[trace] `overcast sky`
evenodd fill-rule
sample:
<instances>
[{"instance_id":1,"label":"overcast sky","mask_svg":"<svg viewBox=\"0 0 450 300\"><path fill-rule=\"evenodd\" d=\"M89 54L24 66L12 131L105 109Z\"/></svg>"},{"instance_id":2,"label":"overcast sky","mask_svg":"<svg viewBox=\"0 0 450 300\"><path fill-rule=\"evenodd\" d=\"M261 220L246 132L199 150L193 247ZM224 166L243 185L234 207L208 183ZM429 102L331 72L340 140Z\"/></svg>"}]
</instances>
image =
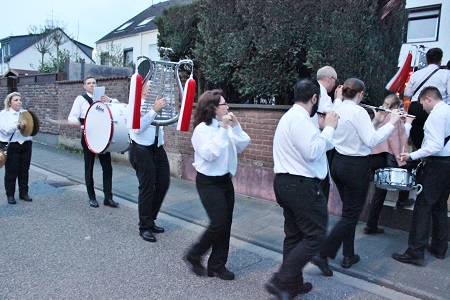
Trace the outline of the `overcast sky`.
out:
<instances>
[{"instance_id":1,"label":"overcast sky","mask_svg":"<svg viewBox=\"0 0 450 300\"><path fill-rule=\"evenodd\" d=\"M29 33L28 28L33 25L39 27L44 25L46 20L53 19L67 25L66 33L76 40L89 46L95 48L95 42L97 41L117 27L124 23L153 4L165 1L166 0L90 0L84 1L62 0L7 0L1 2L0 23L0 39L10 36L25 35Z\"/></svg>"}]
</instances>

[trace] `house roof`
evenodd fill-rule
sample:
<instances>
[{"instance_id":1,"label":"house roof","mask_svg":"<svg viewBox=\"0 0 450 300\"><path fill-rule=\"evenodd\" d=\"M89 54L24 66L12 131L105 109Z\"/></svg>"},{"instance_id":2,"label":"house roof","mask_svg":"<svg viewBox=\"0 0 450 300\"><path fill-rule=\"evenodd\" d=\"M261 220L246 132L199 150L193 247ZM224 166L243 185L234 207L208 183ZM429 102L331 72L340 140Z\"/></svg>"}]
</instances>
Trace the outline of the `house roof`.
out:
<instances>
[{"instance_id":1,"label":"house roof","mask_svg":"<svg viewBox=\"0 0 450 300\"><path fill-rule=\"evenodd\" d=\"M43 36L43 32L42 34L31 34L19 36L11 36L1 39L0 43L9 43L10 51L10 55L4 58L11 58L25 50L34 44L41 38L38 37ZM89 57L92 57L93 48L72 39L65 34L65 32L58 28L54 30L60 30L75 44ZM1 60L2 53L0 53L0 58Z\"/></svg>"},{"instance_id":2,"label":"house roof","mask_svg":"<svg viewBox=\"0 0 450 300\"><path fill-rule=\"evenodd\" d=\"M15 69L8 69L8 70L4 75L3 73L3 77L14 76L20 76L33 75L42 74L38 71L33 70Z\"/></svg>"},{"instance_id":3,"label":"house roof","mask_svg":"<svg viewBox=\"0 0 450 300\"><path fill-rule=\"evenodd\" d=\"M134 17L119 26L96 42L97 43L124 37L138 34L144 32L150 31L158 29L152 18L162 15L163 11L170 6L179 3L190 3L195 0L170 0L168 1L160 2L149 7Z\"/></svg>"}]
</instances>

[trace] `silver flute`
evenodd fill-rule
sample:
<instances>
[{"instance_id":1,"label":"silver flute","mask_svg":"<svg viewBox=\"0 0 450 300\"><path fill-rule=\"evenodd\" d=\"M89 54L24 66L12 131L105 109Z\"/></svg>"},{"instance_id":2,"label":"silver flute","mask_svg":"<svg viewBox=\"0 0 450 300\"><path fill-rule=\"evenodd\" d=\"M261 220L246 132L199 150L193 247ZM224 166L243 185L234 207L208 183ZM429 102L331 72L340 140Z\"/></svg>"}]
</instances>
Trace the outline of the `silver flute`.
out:
<instances>
[{"instance_id":1,"label":"silver flute","mask_svg":"<svg viewBox=\"0 0 450 300\"><path fill-rule=\"evenodd\" d=\"M387 108L377 107L373 106L364 104L361 104L359 105L365 108L369 108L374 109L378 111L383 111L388 113L392 113L392 110L386 109ZM415 119L417 117L414 115L403 113L402 115L401 113L401 117L407 117Z\"/></svg>"}]
</instances>

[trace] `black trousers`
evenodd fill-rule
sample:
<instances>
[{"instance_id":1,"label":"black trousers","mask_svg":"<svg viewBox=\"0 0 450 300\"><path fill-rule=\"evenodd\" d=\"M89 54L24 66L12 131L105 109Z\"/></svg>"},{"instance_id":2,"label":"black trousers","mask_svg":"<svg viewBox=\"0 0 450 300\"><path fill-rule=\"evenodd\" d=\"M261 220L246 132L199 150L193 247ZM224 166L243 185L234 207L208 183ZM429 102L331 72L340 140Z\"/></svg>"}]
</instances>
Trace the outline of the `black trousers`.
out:
<instances>
[{"instance_id":1,"label":"black trousers","mask_svg":"<svg viewBox=\"0 0 450 300\"><path fill-rule=\"evenodd\" d=\"M163 146L157 147L155 145L147 146L139 145L134 142L130 145L129 154L129 159L132 166L135 170L139 184L138 208L139 220L139 230L142 231L148 230L155 225L154 221L156 220L162 204L170 184L170 167L167 155Z\"/></svg>"},{"instance_id":2,"label":"black trousers","mask_svg":"<svg viewBox=\"0 0 450 300\"><path fill-rule=\"evenodd\" d=\"M274 275L275 279L284 289L294 292L297 290L299 285L303 283L302 269L314 256L318 251L325 238L326 234L328 220L327 205L327 200L322 191L319 179L309 178L287 174L276 174L274 181L274 189L277 202L283 209L284 219L284 227L285 237L283 245L283 262L278 272Z\"/></svg>"},{"instance_id":3,"label":"black trousers","mask_svg":"<svg viewBox=\"0 0 450 300\"><path fill-rule=\"evenodd\" d=\"M354 248L355 228L357 224L367 196L369 184L370 166L368 157L355 157L342 155L337 152L334 155L331 167L331 175L339 192L343 205L341 218L327 237L320 253L322 257L329 257L334 259L342 243L343 245L343 255L350 257L355 254Z\"/></svg>"},{"instance_id":4,"label":"black trousers","mask_svg":"<svg viewBox=\"0 0 450 300\"><path fill-rule=\"evenodd\" d=\"M81 143L83 150L85 166L85 181L88 195L90 199L96 199L94 185L93 172L96 154L90 151L86 144L84 137L82 135ZM112 173L111 156L109 152L103 154L98 154L103 173L103 190L105 199L112 199Z\"/></svg>"},{"instance_id":5,"label":"black trousers","mask_svg":"<svg viewBox=\"0 0 450 300\"><path fill-rule=\"evenodd\" d=\"M234 188L230 174L219 176L208 176L197 172L196 181L196 187L203 205L210 220L210 224L197 243L193 244L189 252L189 256L200 259L211 247L211 253L208 262L208 270L219 270L224 267L228 259L229 247L233 213L235 200Z\"/></svg>"},{"instance_id":6,"label":"black trousers","mask_svg":"<svg viewBox=\"0 0 450 300\"><path fill-rule=\"evenodd\" d=\"M377 228L379 219L387 193L387 190L382 189L375 187L375 191L370 203L369 210L369 214L367 224L368 227ZM373 179L373 175L377 169L383 168L387 168L387 153L383 152L378 154L369 155L369 158L371 170L371 179ZM406 202L409 196L409 191L399 191L398 198L397 202Z\"/></svg>"},{"instance_id":7,"label":"black trousers","mask_svg":"<svg viewBox=\"0 0 450 300\"><path fill-rule=\"evenodd\" d=\"M32 141L26 141L22 144L17 143L19 142L14 142L9 144L7 152L7 160L5 166L5 175L4 180L6 195L8 197L14 197L16 180L18 181L19 191L20 196L24 195L28 195L29 185L28 187L29 175L29 170L31 161L32 151Z\"/></svg>"},{"instance_id":8,"label":"black trousers","mask_svg":"<svg viewBox=\"0 0 450 300\"><path fill-rule=\"evenodd\" d=\"M407 252L417 258L424 258L424 251L429 239L430 227L432 232L431 237L431 245L434 250L440 254L445 254L448 248L448 220L447 215L448 211L448 207L447 203L450 192L450 163L444 163L436 161L429 161L419 168L417 173L417 182L423 185L423 191L417 197L414 208L408 242L409 247Z\"/></svg>"},{"instance_id":9,"label":"black trousers","mask_svg":"<svg viewBox=\"0 0 450 300\"><path fill-rule=\"evenodd\" d=\"M423 107L418 100L414 102L411 102L410 107L409 105L408 113L416 116L416 117L412 123L412 126L410 134L410 138L413 145L416 149L420 149L424 136L424 130L423 130L425 122L428 118L428 114L423 110Z\"/></svg>"}]
</instances>

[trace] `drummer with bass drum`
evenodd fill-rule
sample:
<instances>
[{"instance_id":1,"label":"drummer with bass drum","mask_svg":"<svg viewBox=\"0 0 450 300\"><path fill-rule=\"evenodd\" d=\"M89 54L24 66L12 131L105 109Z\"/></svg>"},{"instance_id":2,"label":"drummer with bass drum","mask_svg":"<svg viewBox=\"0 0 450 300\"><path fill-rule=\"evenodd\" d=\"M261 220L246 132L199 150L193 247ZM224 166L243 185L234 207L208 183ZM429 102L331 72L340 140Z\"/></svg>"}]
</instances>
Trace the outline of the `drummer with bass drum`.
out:
<instances>
[{"instance_id":1,"label":"drummer with bass drum","mask_svg":"<svg viewBox=\"0 0 450 300\"><path fill-rule=\"evenodd\" d=\"M20 115L28 112L22 108L22 104L21 93L14 92L7 95L4 102L5 108L0 113L0 144L3 151L7 152L5 168L5 187L8 204L16 204L15 196L15 185L17 179L19 187L19 198L30 203L33 199L28 195L29 189L28 183L29 179L29 171L32 153L32 138L31 134L33 130L33 119L26 120Z\"/></svg>"},{"instance_id":2,"label":"drummer with bass drum","mask_svg":"<svg viewBox=\"0 0 450 300\"><path fill-rule=\"evenodd\" d=\"M87 112L93 101L94 88L96 87L96 79L91 76L85 78L83 87L87 93L77 96L74 102L68 118L69 124L77 126L81 126L81 129L84 129L84 120ZM89 205L92 207L99 207L96 197L94 186L93 171L96 154L90 151L82 133L81 138L81 143L84 155L85 169L85 181L89 199ZM112 188L112 173L111 156L109 152L102 154L98 154L103 173L103 181L104 203L105 206L118 207L118 203L113 201ZM101 95L100 101L107 102L120 102L116 99L112 99L105 95Z\"/></svg>"},{"instance_id":3,"label":"drummer with bass drum","mask_svg":"<svg viewBox=\"0 0 450 300\"><path fill-rule=\"evenodd\" d=\"M439 259L444 259L448 248L448 207L447 203L450 192L450 145L448 141L450 137L450 106L443 102L441 92L435 87L430 86L424 88L419 95L419 100L425 112L429 114L424 126L424 138L420 149L411 153L403 152L398 157L402 160L408 161L421 159L421 162L417 170L417 180L423 187L423 192L418 195L414 208L408 242L408 248L403 254L397 253L391 254L394 259L401 262L420 266L424 266L424 253L426 248L434 256ZM428 244L430 229L432 230L431 244Z\"/></svg>"}]
</instances>

